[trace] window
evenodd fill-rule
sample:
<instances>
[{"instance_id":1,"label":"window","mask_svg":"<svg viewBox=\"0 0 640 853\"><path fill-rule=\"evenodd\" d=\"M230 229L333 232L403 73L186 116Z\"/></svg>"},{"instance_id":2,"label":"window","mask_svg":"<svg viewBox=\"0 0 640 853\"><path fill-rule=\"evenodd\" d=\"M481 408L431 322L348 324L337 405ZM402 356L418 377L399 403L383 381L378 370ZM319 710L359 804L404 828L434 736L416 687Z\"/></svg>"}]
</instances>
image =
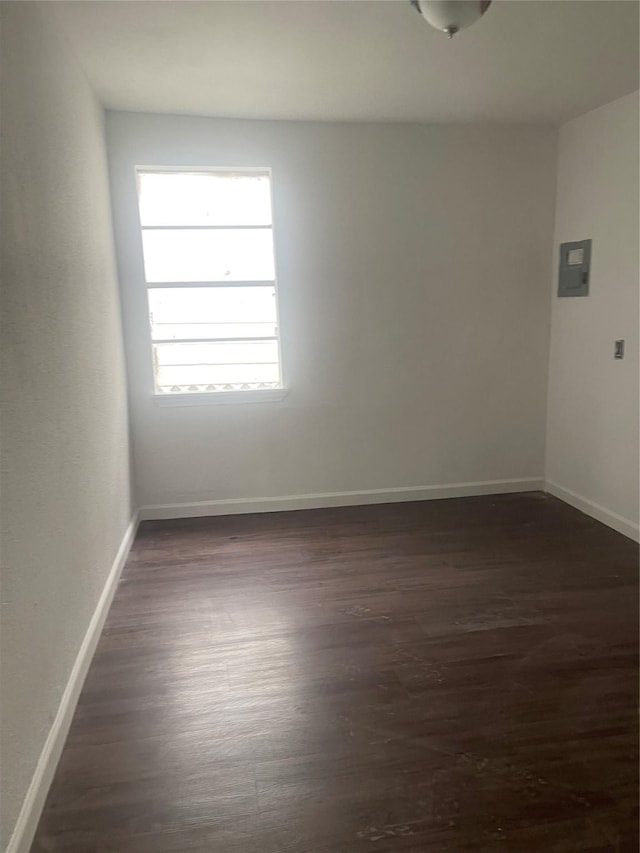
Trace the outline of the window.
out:
<instances>
[{"instance_id":1,"label":"window","mask_svg":"<svg viewBox=\"0 0 640 853\"><path fill-rule=\"evenodd\" d=\"M137 173L140 220L149 312L155 393L162 396L262 391L282 388L279 341L270 180L269 170L173 170L138 168Z\"/></svg>"}]
</instances>

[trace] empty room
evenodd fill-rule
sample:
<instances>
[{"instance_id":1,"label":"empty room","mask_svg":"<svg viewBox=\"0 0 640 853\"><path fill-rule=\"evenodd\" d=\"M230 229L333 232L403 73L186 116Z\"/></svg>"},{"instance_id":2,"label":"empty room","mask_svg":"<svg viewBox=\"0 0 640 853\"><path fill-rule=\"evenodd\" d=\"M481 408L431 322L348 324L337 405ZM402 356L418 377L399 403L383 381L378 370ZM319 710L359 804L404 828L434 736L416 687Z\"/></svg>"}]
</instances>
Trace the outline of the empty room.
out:
<instances>
[{"instance_id":1,"label":"empty room","mask_svg":"<svg viewBox=\"0 0 640 853\"><path fill-rule=\"evenodd\" d=\"M634 853L638 850L639 232L639 3L634 0L97 0L0 0L1 395L0 852L5 853Z\"/></svg>"}]
</instances>

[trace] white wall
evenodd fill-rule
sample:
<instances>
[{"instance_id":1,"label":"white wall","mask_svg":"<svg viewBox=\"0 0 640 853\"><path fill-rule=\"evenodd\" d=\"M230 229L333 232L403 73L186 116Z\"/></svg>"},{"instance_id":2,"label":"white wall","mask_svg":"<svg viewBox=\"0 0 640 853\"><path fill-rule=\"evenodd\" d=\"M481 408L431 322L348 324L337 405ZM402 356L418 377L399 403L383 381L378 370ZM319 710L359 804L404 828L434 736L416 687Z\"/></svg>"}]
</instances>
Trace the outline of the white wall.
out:
<instances>
[{"instance_id":1,"label":"white wall","mask_svg":"<svg viewBox=\"0 0 640 853\"><path fill-rule=\"evenodd\" d=\"M249 122L126 113L107 113L108 144L129 372L138 502L145 505L368 490L543 476L549 305L548 286L555 186L555 132L546 129L437 126ZM152 399L148 331L134 173L134 165L272 166L284 369L290 395L281 403L170 408L159 407Z\"/></svg>"},{"instance_id":2,"label":"white wall","mask_svg":"<svg viewBox=\"0 0 640 853\"><path fill-rule=\"evenodd\" d=\"M102 112L58 30L52 4L2 3L2 198L1 211L2 333L2 547L1 676L1 850L6 847L75 660L131 515L127 414L119 310L112 243Z\"/></svg>"},{"instance_id":3,"label":"white wall","mask_svg":"<svg viewBox=\"0 0 640 853\"><path fill-rule=\"evenodd\" d=\"M583 298L556 298L558 273L554 273L549 379L547 454L546 473L552 491L626 533L638 536L638 387L639 232L638 211L638 93L624 97L564 125L560 130L554 267L556 271L559 243L591 238L593 242L589 297ZM626 339L626 353L623 361L613 359L614 340Z\"/></svg>"}]
</instances>

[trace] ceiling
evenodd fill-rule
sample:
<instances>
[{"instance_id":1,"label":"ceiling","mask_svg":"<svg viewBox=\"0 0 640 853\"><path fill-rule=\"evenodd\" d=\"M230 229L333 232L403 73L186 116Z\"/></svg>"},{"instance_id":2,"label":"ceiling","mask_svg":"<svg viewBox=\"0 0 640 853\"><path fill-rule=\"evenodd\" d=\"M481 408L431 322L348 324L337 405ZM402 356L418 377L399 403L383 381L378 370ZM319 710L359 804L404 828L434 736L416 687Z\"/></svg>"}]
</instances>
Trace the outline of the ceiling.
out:
<instances>
[{"instance_id":1,"label":"ceiling","mask_svg":"<svg viewBox=\"0 0 640 853\"><path fill-rule=\"evenodd\" d=\"M107 109L265 119L439 122L505 122L557 124L638 88L638 2L625 0L495 0L483 19L451 40L431 28L405 0L268 0L209 2L143 0L139 2L61 2L56 4L92 84Z\"/></svg>"}]
</instances>

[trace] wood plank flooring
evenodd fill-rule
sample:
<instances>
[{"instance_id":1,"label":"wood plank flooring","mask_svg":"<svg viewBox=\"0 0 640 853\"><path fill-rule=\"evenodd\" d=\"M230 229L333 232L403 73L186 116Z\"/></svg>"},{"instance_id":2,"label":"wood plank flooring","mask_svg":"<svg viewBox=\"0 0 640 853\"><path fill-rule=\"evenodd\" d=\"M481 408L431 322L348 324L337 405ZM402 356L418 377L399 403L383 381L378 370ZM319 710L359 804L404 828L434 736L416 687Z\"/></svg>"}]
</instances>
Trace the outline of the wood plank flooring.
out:
<instances>
[{"instance_id":1,"label":"wood plank flooring","mask_svg":"<svg viewBox=\"0 0 640 853\"><path fill-rule=\"evenodd\" d=\"M509 853L580 851L611 853L637 852L638 742L638 550L632 542L547 495L531 494L142 524L85 685L32 849L33 853Z\"/></svg>"}]
</instances>

